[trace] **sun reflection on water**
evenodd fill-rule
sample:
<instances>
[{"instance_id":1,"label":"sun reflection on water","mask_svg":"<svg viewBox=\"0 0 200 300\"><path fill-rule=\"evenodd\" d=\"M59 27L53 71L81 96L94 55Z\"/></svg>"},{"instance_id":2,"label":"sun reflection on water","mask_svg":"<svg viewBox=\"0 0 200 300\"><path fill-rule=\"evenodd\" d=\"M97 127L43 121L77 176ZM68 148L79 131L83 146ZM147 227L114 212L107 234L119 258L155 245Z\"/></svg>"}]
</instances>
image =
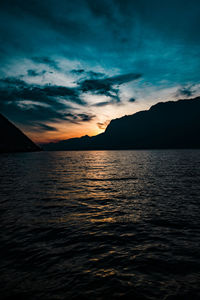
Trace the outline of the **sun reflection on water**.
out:
<instances>
[{"instance_id":1,"label":"sun reflection on water","mask_svg":"<svg viewBox=\"0 0 200 300\"><path fill-rule=\"evenodd\" d=\"M176 290L190 291L199 288L199 219L200 171L199 151L101 151L38 153L11 155L2 159L1 170L1 220L2 231L0 249L6 258L1 269L6 273L9 284L17 285L25 280L31 286L35 283L35 289L39 295L37 299L42 299L45 287L51 288L49 298L61 299L65 298L74 299L74 286L77 286L77 297L84 295L86 299L100 299L102 295L111 295L126 299L127 291L131 291L129 299L138 299L135 290L138 286L148 300L150 295L155 299L165 299L170 286L176 296Z\"/></svg>"}]
</instances>

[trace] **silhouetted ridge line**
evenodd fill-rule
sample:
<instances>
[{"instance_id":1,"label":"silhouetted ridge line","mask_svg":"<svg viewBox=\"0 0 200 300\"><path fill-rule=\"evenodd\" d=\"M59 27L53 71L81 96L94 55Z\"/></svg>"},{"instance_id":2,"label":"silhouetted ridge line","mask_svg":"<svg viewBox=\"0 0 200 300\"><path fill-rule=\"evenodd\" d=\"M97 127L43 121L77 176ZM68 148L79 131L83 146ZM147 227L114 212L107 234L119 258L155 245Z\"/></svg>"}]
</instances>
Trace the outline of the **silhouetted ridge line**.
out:
<instances>
[{"instance_id":1,"label":"silhouetted ridge line","mask_svg":"<svg viewBox=\"0 0 200 300\"><path fill-rule=\"evenodd\" d=\"M1 114L0 115L0 153L9 152L25 152L40 151L41 149L29 139L26 135L7 119Z\"/></svg>"},{"instance_id":2,"label":"silhouetted ridge line","mask_svg":"<svg viewBox=\"0 0 200 300\"><path fill-rule=\"evenodd\" d=\"M186 100L163 102L153 105L149 110L137 112L135 114L112 120L106 129L104 133L91 137L85 136L80 138L76 138L48 144L43 147L47 150L78 150L129 149L155 149L178 148L200 148L200 97L197 98Z\"/></svg>"}]
</instances>

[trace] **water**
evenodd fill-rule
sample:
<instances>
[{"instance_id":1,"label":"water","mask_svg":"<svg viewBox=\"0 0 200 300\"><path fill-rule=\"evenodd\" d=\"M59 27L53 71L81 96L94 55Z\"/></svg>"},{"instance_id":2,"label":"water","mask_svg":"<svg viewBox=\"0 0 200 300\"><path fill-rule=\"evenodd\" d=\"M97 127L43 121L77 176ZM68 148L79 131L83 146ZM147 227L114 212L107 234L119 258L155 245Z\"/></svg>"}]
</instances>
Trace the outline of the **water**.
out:
<instances>
[{"instance_id":1,"label":"water","mask_svg":"<svg viewBox=\"0 0 200 300\"><path fill-rule=\"evenodd\" d=\"M132 299L136 300L157 299L169 300L176 299L200 299L200 174L200 150L157 150L152 151L109 151L53 152L6 154L0 155L0 299L58 300L71 299Z\"/></svg>"}]
</instances>

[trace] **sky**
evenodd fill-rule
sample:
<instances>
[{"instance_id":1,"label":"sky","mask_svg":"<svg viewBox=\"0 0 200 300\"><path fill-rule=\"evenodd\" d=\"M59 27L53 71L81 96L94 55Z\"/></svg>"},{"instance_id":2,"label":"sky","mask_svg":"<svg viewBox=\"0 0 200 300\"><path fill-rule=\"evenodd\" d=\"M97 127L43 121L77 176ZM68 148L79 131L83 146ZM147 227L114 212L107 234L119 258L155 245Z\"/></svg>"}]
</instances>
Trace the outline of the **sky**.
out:
<instances>
[{"instance_id":1,"label":"sky","mask_svg":"<svg viewBox=\"0 0 200 300\"><path fill-rule=\"evenodd\" d=\"M166 1L154 0L56 0L0 0L0 112L12 121L37 143L42 143L87 135L91 136L103 132L112 119L147 109L156 102L192 98L200 95L200 0L170 0Z\"/></svg>"}]
</instances>

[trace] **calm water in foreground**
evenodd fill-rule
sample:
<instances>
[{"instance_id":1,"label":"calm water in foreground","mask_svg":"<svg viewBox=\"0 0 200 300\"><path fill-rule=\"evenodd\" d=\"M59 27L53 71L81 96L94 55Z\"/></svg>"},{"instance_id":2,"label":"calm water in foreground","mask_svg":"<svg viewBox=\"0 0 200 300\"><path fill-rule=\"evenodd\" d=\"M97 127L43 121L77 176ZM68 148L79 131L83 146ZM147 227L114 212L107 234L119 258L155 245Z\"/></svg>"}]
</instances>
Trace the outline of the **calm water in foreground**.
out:
<instances>
[{"instance_id":1,"label":"calm water in foreground","mask_svg":"<svg viewBox=\"0 0 200 300\"><path fill-rule=\"evenodd\" d=\"M53 300L78 299L131 299L135 300L158 299L170 300L175 299L200 300L200 150L156 150L154 151L109 151L51 152L13 154L0 155L0 299Z\"/></svg>"}]
</instances>

